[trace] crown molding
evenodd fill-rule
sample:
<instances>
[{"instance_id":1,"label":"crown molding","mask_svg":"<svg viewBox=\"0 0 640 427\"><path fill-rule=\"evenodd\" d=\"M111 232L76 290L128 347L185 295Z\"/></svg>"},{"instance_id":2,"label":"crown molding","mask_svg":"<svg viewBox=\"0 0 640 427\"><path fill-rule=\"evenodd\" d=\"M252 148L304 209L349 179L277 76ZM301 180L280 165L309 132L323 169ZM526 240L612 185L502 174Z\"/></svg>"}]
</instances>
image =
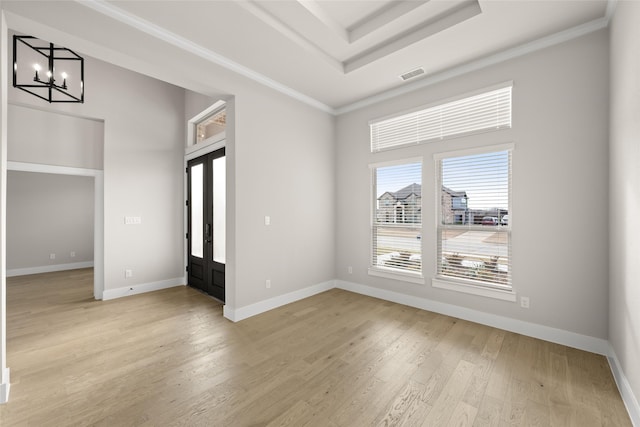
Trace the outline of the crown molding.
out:
<instances>
[{"instance_id":1,"label":"crown molding","mask_svg":"<svg viewBox=\"0 0 640 427\"><path fill-rule=\"evenodd\" d=\"M482 13L478 0L468 0L430 19L423 21L401 33L387 39L382 42L351 57L342 62L346 73L356 70L377 60L390 55L404 48L463 22L473 17Z\"/></svg>"},{"instance_id":2,"label":"crown molding","mask_svg":"<svg viewBox=\"0 0 640 427\"><path fill-rule=\"evenodd\" d=\"M123 10L103 0L74 0L80 4L182 49L252 80L315 108L336 116L350 112L414 91L442 82L449 79L553 46L608 27L609 23L615 12L617 0L608 0L605 16L560 32L466 63L377 94L340 107L334 108L261 74L226 57L201 46Z\"/></svg>"},{"instance_id":3,"label":"crown molding","mask_svg":"<svg viewBox=\"0 0 640 427\"><path fill-rule=\"evenodd\" d=\"M430 0L402 0L393 2L365 17L348 28L346 30L348 34L349 42L352 43L376 31L400 17L409 13L415 9L422 6Z\"/></svg>"},{"instance_id":4,"label":"crown molding","mask_svg":"<svg viewBox=\"0 0 640 427\"><path fill-rule=\"evenodd\" d=\"M606 16L605 17L594 20L560 32L475 60L420 79L402 86L394 88L343 106L335 109L334 114L339 115L353 111L408 93L475 71L559 44L605 28L607 28L610 18Z\"/></svg>"},{"instance_id":5,"label":"crown molding","mask_svg":"<svg viewBox=\"0 0 640 427\"><path fill-rule=\"evenodd\" d=\"M103 0L75 0L77 3L134 28L138 30L209 61L295 99L320 110L334 114L333 108L315 99L293 89L268 77L189 40L128 12Z\"/></svg>"},{"instance_id":6,"label":"crown molding","mask_svg":"<svg viewBox=\"0 0 640 427\"><path fill-rule=\"evenodd\" d=\"M333 32L340 38L346 42L350 42L350 32L339 24L336 20L333 19L316 0L296 0L298 4L308 11L316 19Z\"/></svg>"},{"instance_id":7,"label":"crown molding","mask_svg":"<svg viewBox=\"0 0 640 427\"><path fill-rule=\"evenodd\" d=\"M435 16L423 20L417 24L399 33L395 33L377 44L370 47L361 49L346 59L340 59L321 48L309 36L299 32L288 23L283 21L265 7L257 0L243 0L236 3L260 20L306 50L314 53L342 74L346 74L394 53L399 50L451 27L482 13L478 0L465 0ZM379 29L390 22L425 3L425 0L392 3L390 6L367 17L355 26L355 34L347 29L341 29L338 23L333 20L315 0L297 0L299 5L308 11L312 16L346 43L350 45L353 37L360 38Z\"/></svg>"},{"instance_id":8,"label":"crown molding","mask_svg":"<svg viewBox=\"0 0 640 427\"><path fill-rule=\"evenodd\" d=\"M282 34L290 40L307 50L313 52L318 55L330 65L342 73L345 72L343 63L294 30L284 22L277 18L268 11L263 8L257 1L251 0L244 0L236 3L241 7L251 13L260 20Z\"/></svg>"}]
</instances>

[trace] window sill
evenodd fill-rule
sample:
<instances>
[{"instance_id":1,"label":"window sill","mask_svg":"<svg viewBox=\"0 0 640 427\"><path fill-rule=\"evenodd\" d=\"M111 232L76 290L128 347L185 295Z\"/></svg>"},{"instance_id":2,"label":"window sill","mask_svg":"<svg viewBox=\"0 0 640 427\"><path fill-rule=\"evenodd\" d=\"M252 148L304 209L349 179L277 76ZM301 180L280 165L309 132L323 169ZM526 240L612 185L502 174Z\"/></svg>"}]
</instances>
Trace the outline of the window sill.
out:
<instances>
[{"instance_id":1,"label":"window sill","mask_svg":"<svg viewBox=\"0 0 640 427\"><path fill-rule=\"evenodd\" d=\"M397 272L392 270L384 270L376 268L369 267L368 272L369 275L407 282L424 285L425 281L421 274L414 274L401 272Z\"/></svg>"},{"instance_id":2,"label":"window sill","mask_svg":"<svg viewBox=\"0 0 640 427\"><path fill-rule=\"evenodd\" d=\"M450 290L497 299L514 302L516 301L516 293L513 291L483 287L478 285L468 284L441 278L432 278L432 287L437 288Z\"/></svg>"}]
</instances>

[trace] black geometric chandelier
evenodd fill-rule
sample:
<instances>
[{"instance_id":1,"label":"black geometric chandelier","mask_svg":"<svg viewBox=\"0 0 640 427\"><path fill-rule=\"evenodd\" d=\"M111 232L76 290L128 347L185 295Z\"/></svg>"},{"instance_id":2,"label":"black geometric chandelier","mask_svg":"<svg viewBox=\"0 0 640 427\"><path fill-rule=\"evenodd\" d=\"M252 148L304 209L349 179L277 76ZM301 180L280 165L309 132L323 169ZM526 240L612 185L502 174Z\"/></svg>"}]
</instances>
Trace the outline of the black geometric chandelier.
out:
<instances>
[{"instance_id":1,"label":"black geometric chandelier","mask_svg":"<svg viewBox=\"0 0 640 427\"><path fill-rule=\"evenodd\" d=\"M84 59L68 48L57 46L52 43L46 42L31 36L13 35L13 86L51 103L84 103Z\"/></svg>"}]
</instances>

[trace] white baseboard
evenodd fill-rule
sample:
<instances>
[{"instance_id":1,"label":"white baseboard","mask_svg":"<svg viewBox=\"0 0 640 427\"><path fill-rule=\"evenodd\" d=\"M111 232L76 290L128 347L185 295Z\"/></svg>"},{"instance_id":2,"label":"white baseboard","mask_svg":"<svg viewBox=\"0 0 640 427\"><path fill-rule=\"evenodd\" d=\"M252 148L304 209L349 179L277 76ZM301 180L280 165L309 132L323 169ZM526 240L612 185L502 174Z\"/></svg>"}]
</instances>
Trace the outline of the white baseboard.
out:
<instances>
[{"instance_id":1,"label":"white baseboard","mask_svg":"<svg viewBox=\"0 0 640 427\"><path fill-rule=\"evenodd\" d=\"M11 277L27 275L62 271L94 267L94 261L88 261L86 262L82 262L61 264L32 267L14 269L10 269L6 270L6 277Z\"/></svg>"},{"instance_id":2,"label":"white baseboard","mask_svg":"<svg viewBox=\"0 0 640 427\"><path fill-rule=\"evenodd\" d=\"M633 426L640 427L640 405L623 371L613 347L610 347L608 358L608 361L617 386L632 422Z\"/></svg>"},{"instance_id":3,"label":"white baseboard","mask_svg":"<svg viewBox=\"0 0 640 427\"><path fill-rule=\"evenodd\" d=\"M234 322L237 322L256 315L279 307L326 291L335 287L335 282L333 280L310 286L306 288L275 297L239 308L232 309L225 305L223 309L223 313L224 317Z\"/></svg>"},{"instance_id":4,"label":"white baseboard","mask_svg":"<svg viewBox=\"0 0 640 427\"><path fill-rule=\"evenodd\" d=\"M7 403L9 399L10 385L10 372L9 368L5 368L3 373L1 376L3 381L0 385L0 404Z\"/></svg>"},{"instance_id":5,"label":"white baseboard","mask_svg":"<svg viewBox=\"0 0 640 427\"><path fill-rule=\"evenodd\" d=\"M179 286L184 286L185 282L183 277L170 279L154 282L140 284L117 288L115 289L104 289L102 297L103 300L108 300L154 291Z\"/></svg>"},{"instance_id":6,"label":"white baseboard","mask_svg":"<svg viewBox=\"0 0 640 427\"><path fill-rule=\"evenodd\" d=\"M340 280L336 280L336 287L345 290L397 303L434 312L517 333L587 351L603 355L609 355L609 345L607 340L583 335L563 330L471 309L423 298Z\"/></svg>"}]
</instances>

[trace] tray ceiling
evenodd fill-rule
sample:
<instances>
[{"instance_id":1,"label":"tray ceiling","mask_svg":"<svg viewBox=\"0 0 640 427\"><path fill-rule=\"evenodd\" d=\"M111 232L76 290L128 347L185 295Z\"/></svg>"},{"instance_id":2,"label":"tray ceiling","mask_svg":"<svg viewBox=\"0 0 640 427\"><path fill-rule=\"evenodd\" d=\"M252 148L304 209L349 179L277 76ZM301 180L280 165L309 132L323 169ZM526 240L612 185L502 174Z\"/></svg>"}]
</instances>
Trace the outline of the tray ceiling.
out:
<instances>
[{"instance_id":1,"label":"tray ceiling","mask_svg":"<svg viewBox=\"0 0 640 427\"><path fill-rule=\"evenodd\" d=\"M146 34L135 39L135 51L144 52L143 40L149 36L185 50L198 58L182 63L184 67L195 66L202 58L320 108L337 113L355 108L368 100L379 100L387 94L394 94L498 61L607 27L612 6L605 0L395 0L318 0L160 1L100 0L27 2L4 0L2 6L27 19L39 20L48 26L60 25L59 31L69 31L70 20L65 25L63 17L76 17L73 22L75 35L80 38L99 29L106 35L101 42L108 49L121 24ZM419 68L425 71L406 81L399 76ZM49 19L55 13L60 19Z\"/></svg>"}]
</instances>

